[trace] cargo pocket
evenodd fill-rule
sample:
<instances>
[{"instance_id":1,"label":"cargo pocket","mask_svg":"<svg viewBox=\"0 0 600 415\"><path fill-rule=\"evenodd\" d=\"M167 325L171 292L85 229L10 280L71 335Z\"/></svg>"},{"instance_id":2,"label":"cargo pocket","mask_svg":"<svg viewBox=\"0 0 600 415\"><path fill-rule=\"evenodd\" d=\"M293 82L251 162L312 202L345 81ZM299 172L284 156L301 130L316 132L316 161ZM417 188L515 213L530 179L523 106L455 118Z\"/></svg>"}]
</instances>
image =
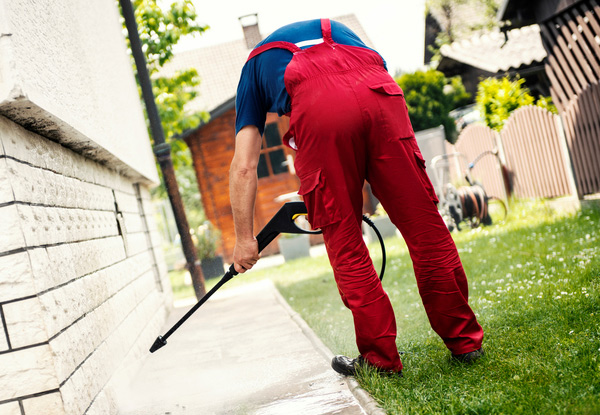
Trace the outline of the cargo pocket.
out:
<instances>
[{"instance_id":1,"label":"cargo pocket","mask_svg":"<svg viewBox=\"0 0 600 415\"><path fill-rule=\"evenodd\" d=\"M402 139L414 137L414 132L411 125L403 92L399 85L392 81L379 82L368 85L369 89L377 93L378 97L377 101L379 105L381 118L380 120L374 120L375 123L382 124L388 139Z\"/></svg>"},{"instance_id":2,"label":"cargo pocket","mask_svg":"<svg viewBox=\"0 0 600 415\"><path fill-rule=\"evenodd\" d=\"M300 179L301 185L298 194L303 196L304 202L307 208L308 216L307 218L313 229L318 229L341 220L341 216L335 202L335 198L331 189L327 187L325 178L320 169L304 175L300 175Z\"/></svg>"},{"instance_id":3,"label":"cargo pocket","mask_svg":"<svg viewBox=\"0 0 600 415\"><path fill-rule=\"evenodd\" d=\"M421 181L424 187L428 193L431 199L435 204L439 204L439 200L435 192L435 190L429 177L426 171L426 162L422 154L419 150L415 150L414 153L418 168L418 173Z\"/></svg>"}]
</instances>

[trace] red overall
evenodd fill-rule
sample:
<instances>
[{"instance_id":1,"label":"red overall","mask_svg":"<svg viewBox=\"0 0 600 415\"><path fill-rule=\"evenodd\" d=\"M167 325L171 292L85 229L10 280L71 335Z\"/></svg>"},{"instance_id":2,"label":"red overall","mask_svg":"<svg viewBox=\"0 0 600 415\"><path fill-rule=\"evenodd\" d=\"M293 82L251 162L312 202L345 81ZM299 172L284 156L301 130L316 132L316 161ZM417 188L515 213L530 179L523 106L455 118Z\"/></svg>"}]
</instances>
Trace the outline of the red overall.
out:
<instances>
[{"instance_id":1,"label":"red overall","mask_svg":"<svg viewBox=\"0 0 600 415\"><path fill-rule=\"evenodd\" d=\"M425 163L414 137L402 91L386 71L380 56L369 49L333 43L329 19L323 19L321 24L324 42L304 50L288 42L274 42L263 45L252 52L249 59L271 48L284 48L295 54L285 71L285 87L291 97L290 130L284 139L289 146L290 137L297 148L295 167L301 182L300 191L308 208L308 218L313 228L321 228L342 301L353 313L357 346L361 355L371 363L384 369L398 371L403 369L396 346L396 323L392 306L379 280L362 237L362 187L366 179L393 222L401 232L408 246L422 300L432 327L454 355L469 352L481 348L483 332L468 304L468 285L455 245L436 207L438 201L425 169Z\"/></svg>"}]
</instances>

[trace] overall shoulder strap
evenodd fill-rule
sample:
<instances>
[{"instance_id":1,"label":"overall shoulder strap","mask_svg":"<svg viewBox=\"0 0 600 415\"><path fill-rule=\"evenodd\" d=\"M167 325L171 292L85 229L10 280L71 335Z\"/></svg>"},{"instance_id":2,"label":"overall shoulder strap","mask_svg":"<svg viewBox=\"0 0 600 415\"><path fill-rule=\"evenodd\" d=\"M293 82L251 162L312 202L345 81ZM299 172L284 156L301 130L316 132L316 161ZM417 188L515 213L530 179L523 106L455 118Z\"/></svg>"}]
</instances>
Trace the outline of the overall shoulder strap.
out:
<instances>
[{"instance_id":1,"label":"overall shoulder strap","mask_svg":"<svg viewBox=\"0 0 600 415\"><path fill-rule=\"evenodd\" d=\"M291 53L295 53L301 51L300 47L299 47L292 43L283 41L274 41L262 45L252 51L248 57L247 61L264 52L268 50L276 48L283 49L290 51Z\"/></svg>"},{"instance_id":2,"label":"overall shoulder strap","mask_svg":"<svg viewBox=\"0 0 600 415\"><path fill-rule=\"evenodd\" d=\"M334 42L332 38L332 34L331 23L329 19L321 19L321 27L323 39L325 43L332 45L334 44Z\"/></svg>"}]
</instances>

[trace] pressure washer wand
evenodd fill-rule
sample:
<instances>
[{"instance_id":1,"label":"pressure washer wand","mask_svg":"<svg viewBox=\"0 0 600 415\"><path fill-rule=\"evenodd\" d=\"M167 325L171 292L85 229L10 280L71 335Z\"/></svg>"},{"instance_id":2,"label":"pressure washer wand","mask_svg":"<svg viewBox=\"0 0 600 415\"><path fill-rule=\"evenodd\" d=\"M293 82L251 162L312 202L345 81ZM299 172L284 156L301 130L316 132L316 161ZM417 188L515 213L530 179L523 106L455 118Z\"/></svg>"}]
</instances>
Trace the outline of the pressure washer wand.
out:
<instances>
[{"instance_id":1,"label":"pressure washer wand","mask_svg":"<svg viewBox=\"0 0 600 415\"><path fill-rule=\"evenodd\" d=\"M223 285L239 273L235 269L233 263L218 283L195 304L179 321L166 332L164 336L159 335L149 350L152 353L159 349L167 344L166 339L174 332L200 307Z\"/></svg>"},{"instance_id":2,"label":"pressure washer wand","mask_svg":"<svg viewBox=\"0 0 600 415\"><path fill-rule=\"evenodd\" d=\"M308 231L297 226L294 221L299 216L308 214L304 202L289 202L284 204L269 222L256 237L258 244L259 253L274 240L280 233L315 234L321 233L318 231ZM229 269L215 286L207 293L170 329L166 332L164 336L159 335L149 350L152 353L161 348L167 344L167 338L173 334L188 318L212 296L219 288L238 274L234 267L233 263Z\"/></svg>"}]
</instances>

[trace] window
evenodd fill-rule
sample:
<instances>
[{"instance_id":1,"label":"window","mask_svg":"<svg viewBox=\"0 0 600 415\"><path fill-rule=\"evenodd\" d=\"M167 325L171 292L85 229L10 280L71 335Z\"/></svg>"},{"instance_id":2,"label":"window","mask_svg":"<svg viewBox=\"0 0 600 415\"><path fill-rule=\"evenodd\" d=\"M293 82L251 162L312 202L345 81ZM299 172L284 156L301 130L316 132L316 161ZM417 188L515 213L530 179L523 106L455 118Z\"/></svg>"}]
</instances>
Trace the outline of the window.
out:
<instances>
[{"instance_id":1,"label":"window","mask_svg":"<svg viewBox=\"0 0 600 415\"><path fill-rule=\"evenodd\" d=\"M266 125L262 141L261 153L257 170L258 178L266 177L288 172L287 161L284 151L284 146L279 132L277 122Z\"/></svg>"}]
</instances>

